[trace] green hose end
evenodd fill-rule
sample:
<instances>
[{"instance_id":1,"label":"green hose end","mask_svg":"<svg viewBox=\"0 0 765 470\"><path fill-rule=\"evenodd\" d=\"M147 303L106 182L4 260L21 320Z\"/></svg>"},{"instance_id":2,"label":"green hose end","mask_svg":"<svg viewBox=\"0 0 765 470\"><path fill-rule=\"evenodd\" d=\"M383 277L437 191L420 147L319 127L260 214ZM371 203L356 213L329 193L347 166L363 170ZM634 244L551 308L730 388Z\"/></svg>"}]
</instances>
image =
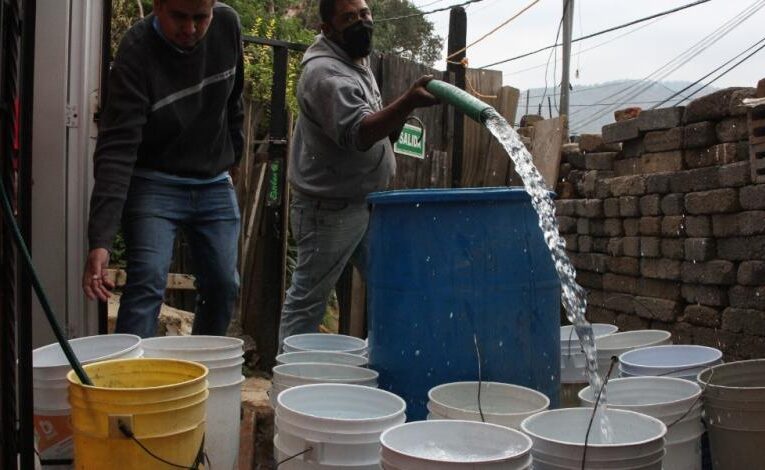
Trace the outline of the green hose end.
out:
<instances>
[{"instance_id":1,"label":"green hose end","mask_svg":"<svg viewBox=\"0 0 765 470\"><path fill-rule=\"evenodd\" d=\"M488 116L489 112L493 107L461 89L443 81L437 80L432 80L426 86L427 90L442 101L453 106L466 115L477 122L483 124Z\"/></svg>"}]
</instances>

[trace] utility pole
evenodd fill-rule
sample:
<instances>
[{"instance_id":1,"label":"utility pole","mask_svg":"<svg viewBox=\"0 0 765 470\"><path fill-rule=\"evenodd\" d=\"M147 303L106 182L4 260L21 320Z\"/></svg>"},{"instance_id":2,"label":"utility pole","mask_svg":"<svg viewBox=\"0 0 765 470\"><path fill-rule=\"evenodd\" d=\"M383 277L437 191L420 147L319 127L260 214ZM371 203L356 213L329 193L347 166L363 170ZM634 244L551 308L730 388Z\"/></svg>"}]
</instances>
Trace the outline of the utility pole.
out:
<instances>
[{"instance_id":1,"label":"utility pole","mask_svg":"<svg viewBox=\"0 0 765 470\"><path fill-rule=\"evenodd\" d=\"M569 100L570 78L571 48L573 25L574 0L563 0L563 26L562 73L560 103L559 114L569 116Z\"/></svg>"},{"instance_id":2,"label":"utility pole","mask_svg":"<svg viewBox=\"0 0 765 470\"><path fill-rule=\"evenodd\" d=\"M461 186L463 152L464 134L464 114L455 109L453 115L452 164L452 187L457 188ZM466 44L467 16L463 7L454 7L450 11L449 33L447 50L450 55L457 51L465 48ZM465 50L448 60L447 71L454 73L454 85L464 90L466 82L465 78L466 72L461 62L465 57Z\"/></svg>"}]
</instances>

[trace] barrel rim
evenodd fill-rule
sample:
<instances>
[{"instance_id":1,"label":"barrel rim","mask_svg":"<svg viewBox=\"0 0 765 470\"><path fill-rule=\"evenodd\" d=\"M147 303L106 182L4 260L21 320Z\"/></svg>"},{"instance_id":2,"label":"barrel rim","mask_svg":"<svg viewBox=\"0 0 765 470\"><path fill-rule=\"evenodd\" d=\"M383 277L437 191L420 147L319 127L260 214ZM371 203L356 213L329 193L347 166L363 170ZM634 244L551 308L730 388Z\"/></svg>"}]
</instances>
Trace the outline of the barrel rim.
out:
<instances>
[{"instance_id":1,"label":"barrel rim","mask_svg":"<svg viewBox=\"0 0 765 470\"><path fill-rule=\"evenodd\" d=\"M150 361L167 363L171 362L176 363L183 363L194 368L202 369L203 374L198 377L183 382L153 387L128 388L126 387L102 387L91 385L82 384L73 369L67 375L67 379L70 384L90 390L122 392L144 390L160 391L165 390L169 390L184 385L194 384L200 381L206 381L209 371L207 367L201 364L191 361L175 359L157 358L129 358L127 359L117 359L105 361L101 361L83 366L87 374L89 368L106 363L110 363L133 362L138 361L145 362Z\"/></svg>"},{"instance_id":2,"label":"barrel rim","mask_svg":"<svg viewBox=\"0 0 765 470\"><path fill-rule=\"evenodd\" d=\"M497 424L466 420L456 420L447 419L443 420L419 421L406 422L387 429L380 436L380 442L383 449L392 453L397 454L406 458L412 458L425 461L442 463L446 462L463 463L476 463L475 461L463 460L454 460L448 461L425 457L413 454L392 448L385 443L386 439L390 433L404 427L412 427L445 426L464 425L488 428L493 428L498 432L503 432L508 435L522 439L525 443L523 450L514 455L501 457L481 459L480 463L498 463L522 458L526 455L530 454L533 446L533 441L529 436L518 430Z\"/></svg>"},{"instance_id":3,"label":"barrel rim","mask_svg":"<svg viewBox=\"0 0 765 470\"><path fill-rule=\"evenodd\" d=\"M527 418L521 423L521 430L528 435L533 438L552 443L556 445L574 448L581 448L585 444L567 441L563 441L543 436L535 432L528 429L528 424L544 415L551 414L574 413L591 413L591 408L581 408L560 408L541 412ZM660 425L661 433L655 437L633 442L619 444L607 443L588 443L586 447L591 448L609 449L612 448L628 448L648 444L665 437L667 432L667 427L662 421L654 417L633 411L617 409L608 409L606 413L625 414L623 413L634 415L642 419L655 422Z\"/></svg>"},{"instance_id":4,"label":"barrel rim","mask_svg":"<svg viewBox=\"0 0 765 470\"><path fill-rule=\"evenodd\" d=\"M765 358L761 358L759 359L753 359L717 364L706 368L698 373L696 379L703 387L705 391L709 386L713 390L738 391L760 391L765 392L765 386L761 387L745 387L737 386L719 385L709 382L701 376L717 368L728 367L734 367L737 365L742 364L759 362L765 364Z\"/></svg>"},{"instance_id":5,"label":"barrel rim","mask_svg":"<svg viewBox=\"0 0 765 470\"><path fill-rule=\"evenodd\" d=\"M367 196L367 202L374 205L427 202L428 203L490 201L531 201L530 197L523 187L519 186L511 187L459 188L436 188L408 189L373 192ZM555 197L555 192L549 192L551 197Z\"/></svg>"}]
</instances>

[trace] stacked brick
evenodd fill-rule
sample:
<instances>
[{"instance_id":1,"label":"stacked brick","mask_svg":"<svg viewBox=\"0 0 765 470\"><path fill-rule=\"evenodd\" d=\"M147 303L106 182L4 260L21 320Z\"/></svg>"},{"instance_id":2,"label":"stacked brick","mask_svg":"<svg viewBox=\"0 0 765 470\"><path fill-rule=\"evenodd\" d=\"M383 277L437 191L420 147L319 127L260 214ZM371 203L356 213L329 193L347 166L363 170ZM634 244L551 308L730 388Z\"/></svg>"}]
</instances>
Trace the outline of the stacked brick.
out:
<instances>
[{"instance_id":1,"label":"stacked brick","mask_svg":"<svg viewBox=\"0 0 765 470\"><path fill-rule=\"evenodd\" d=\"M752 183L747 142L748 130L742 99L754 95L754 89L725 89L691 102L688 106L644 111L637 117L605 126L602 135L581 135L578 144L565 146L556 205L561 229L580 284L588 290L588 315L590 320L616 323L623 330L650 328L672 330L677 343L709 345L723 349L729 358L765 357L765 184Z\"/></svg>"}]
</instances>

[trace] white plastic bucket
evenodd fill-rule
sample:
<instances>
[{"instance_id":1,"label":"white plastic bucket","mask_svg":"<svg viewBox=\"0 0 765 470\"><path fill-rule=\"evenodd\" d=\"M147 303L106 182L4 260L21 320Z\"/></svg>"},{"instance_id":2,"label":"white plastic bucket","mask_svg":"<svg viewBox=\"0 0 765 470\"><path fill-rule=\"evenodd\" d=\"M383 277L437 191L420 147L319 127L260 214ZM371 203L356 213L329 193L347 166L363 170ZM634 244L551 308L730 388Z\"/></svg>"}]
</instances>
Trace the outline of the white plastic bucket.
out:
<instances>
[{"instance_id":1,"label":"white plastic bucket","mask_svg":"<svg viewBox=\"0 0 765 470\"><path fill-rule=\"evenodd\" d=\"M208 387L209 395L207 401L205 449L210 460L211 468L233 469L237 460L239 448L241 405L241 387L246 377L240 375L238 380L227 384Z\"/></svg>"},{"instance_id":2,"label":"white plastic bucket","mask_svg":"<svg viewBox=\"0 0 765 470\"><path fill-rule=\"evenodd\" d=\"M697 377L704 390L703 395L705 417L708 427L712 461L715 470L723 470L763 468L763 449L765 449L765 358L756 360L740 361L716 366L702 371Z\"/></svg>"},{"instance_id":3,"label":"white plastic bucket","mask_svg":"<svg viewBox=\"0 0 765 470\"><path fill-rule=\"evenodd\" d=\"M562 384L581 384L582 388L587 383L586 370L586 358L573 325L560 326L561 362L561 371L560 380ZM618 326L602 323L591 323L595 340L615 334L618 330ZM569 399L576 399L575 392Z\"/></svg>"},{"instance_id":4,"label":"white plastic bucket","mask_svg":"<svg viewBox=\"0 0 765 470\"><path fill-rule=\"evenodd\" d=\"M530 452L532 445L531 439L519 431L498 425L472 421L445 420L441 421L421 421L402 424L389 429L382 434L380 439L382 445L381 458L382 468L388 470L429 470L452 469L465 470L488 469L504 469L509 470L530 468L531 462Z\"/></svg>"},{"instance_id":5,"label":"white plastic bucket","mask_svg":"<svg viewBox=\"0 0 765 470\"><path fill-rule=\"evenodd\" d=\"M520 429L520 423L528 416L547 409L550 403L549 397L535 390L516 385L494 382L482 382L480 391L481 408L485 422L505 426L516 429ZM482 421L481 414L478 408L478 382L457 382L442 385L432 388L428 394L429 401L427 405L428 409L432 415L449 419L472 421Z\"/></svg>"},{"instance_id":6,"label":"white plastic bucket","mask_svg":"<svg viewBox=\"0 0 765 470\"><path fill-rule=\"evenodd\" d=\"M619 332L596 339L596 345L598 360L599 371L601 376L605 376L611 366L612 357L618 357L625 352L636 349L653 346L667 345L672 343L670 332L661 330L634 330L636 331ZM617 377L619 370L618 365L615 365L612 370L612 377Z\"/></svg>"},{"instance_id":7,"label":"white plastic bucket","mask_svg":"<svg viewBox=\"0 0 765 470\"><path fill-rule=\"evenodd\" d=\"M718 364L722 361L722 352L717 349L705 346L691 345L665 345L637 349L626 352L619 356L621 377L652 376L664 376L682 378L691 381L695 381L698 374L705 368Z\"/></svg>"},{"instance_id":8,"label":"white plastic bucket","mask_svg":"<svg viewBox=\"0 0 765 470\"><path fill-rule=\"evenodd\" d=\"M324 363L348 365L363 367L368 366L368 358L361 355L330 351L298 351L279 354L276 358L276 365L296 363Z\"/></svg>"},{"instance_id":9,"label":"white plastic bucket","mask_svg":"<svg viewBox=\"0 0 765 470\"><path fill-rule=\"evenodd\" d=\"M42 460L65 460L73 458L72 430L70 424L70 406L68 400L68 383L66 376L71 367L59 344L55 343L33 350L33 376L34 410L33 422L35 431L36 449ZM142 357L141 337L125 334L114 334L83 337L70 340L69 343L75 355L82 364L86 364L110 359ZM46 465L46 469L59 469L72 468L68 465Z\"/></svg>"},{"instance_id":10,"label":"white plastic bucket","mask_svg":"<svg viewBox=\"0 0 765 470\"><path fill-rule=\"evenodd\" d=\"M604 412L610 424L611 440L607 443L599 430L599 423L594 423L589 436L585 469L661 469L664 452L664 439L667 429L663 423L655 418L631 411L608 409ZM568 408L541 412L524 420L521 425L523 432L530 436L533 442L532 453L535 468L555 468L579 470L582 466L586 433L593 411L588 408Z\"/></svg>"},{"instance_id":11,"label":"white plastic bucket","mask_svg":"<svg viewBox=\"0 0 765 470\"><path fill-rule=\"evenodd\" d=\"M200 362L235 358L243 356L243 348L244 342L238 338L218 336L191 335L193 336L168 336L147 338L142 341L142 347L144 351L144 357L153 358L172 358Z\"/></svg>"},{"instance_id":12,"label":"white plastic bucket","mask_svg":"<svg viewBox=\"0 0 765 470\"><path fill-rule=\"evenodd\" d=\"M284 339L283 346L284 352L308 351L332 351L367 356L367 344L365 340L350 336L337 334L312 333L291 336Z\"/></svg>"},{"instance_id":13,"label":"white plastic bucket","mask_svg":"<svg viewBox=\"0 0 765 470\"><path fill-rule=\"evenodd\" d=\"M271 404L275 406L278 394L291 387L309 384L329 383L346 384L352 384L370 387L377 387L377 380L379 375L375 370L353 366L337 364L313 363L294 363L277 366L273 368L272 388L270 394Z\"/></svg>"},{"instance_id":14,"label":"white plastic bucket","mask_svg":"<svg viewBox=\"0 0 765 470\"><path fill-rule=\"evenodd\" d=\"M701 440L704 429L701 419L701 405L700 401L701 389L697 384L683 379L667 377L636 377L610 380L607 388L609 408L635 411L658 419L669 427L666 437L664 465L666 469L697 470L702 469ZM594 394L590 386L578 393L583 406L591 407L594 403Z\"/></svg>"},{"instance_id":15,"label":"white plastic bucket","mask_svg":"<svg viewBox=\"0 0 765 470\"><path fill-rule=\"evenodd\" d=\"M390 392L363 386L343 384L315 384L298 386L288 389L278 396L275 417L278 436L275 440L276 455L292 456L311 447L311 451L293 459L296 463L292 468L336 469L341 468L373 468L380 463L380 433L405 421L405 401Z\"/></svg>"}]
</instances>

